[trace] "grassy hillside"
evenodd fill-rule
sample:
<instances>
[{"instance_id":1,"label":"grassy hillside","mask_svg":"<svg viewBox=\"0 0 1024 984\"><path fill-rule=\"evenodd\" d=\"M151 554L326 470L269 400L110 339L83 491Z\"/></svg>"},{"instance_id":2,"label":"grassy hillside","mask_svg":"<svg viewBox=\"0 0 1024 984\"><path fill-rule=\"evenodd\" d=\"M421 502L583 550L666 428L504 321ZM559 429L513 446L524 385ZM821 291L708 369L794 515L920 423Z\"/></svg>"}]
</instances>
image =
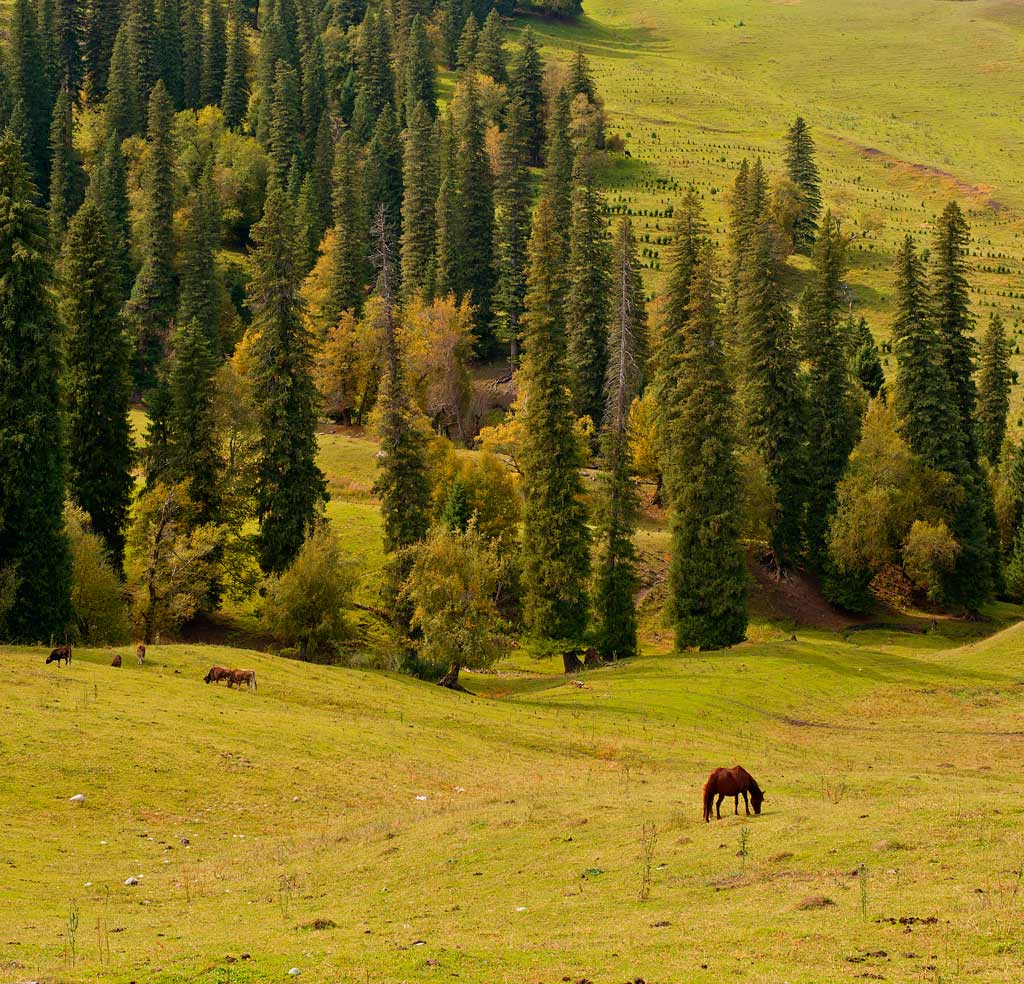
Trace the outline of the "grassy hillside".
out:
<instances>
[{"instance_id":1,"label":"grassy hillside","mask_svg":"<svg viewBox=\"0 0 1024 984\"><path fill-rule=\"evenodd\" d=\"M41 650L0 649L0 804L4 909L0 962L2 980L207 983L283 980L292 966L308 981L667 981L851 981L870 974L901 981L1010 981L1024 975L1020 767L1024 721L1020 627L958 649L943 635L856 634L850 643L828 634L800 633L799 641L761 625L756 643L701 657L653 656L567 681L537 664L467 681L472 690L507 698L455 695L409 679L295 664L254 653L198 647L153 647L146 667L109 668L110 652L78 652L70 668L45 667ZM764 815L700 822L700 787L710 767L745 764L768 790ZM252 696L202 684L202 674L213 661L256 668L260 690ZM644 824L652 825L650 898L640 902ZM75 966L69 954L69 913L78 912Z\"/></svg>"},{"instance_id":2,"label":"grassy hillside","mask_svg":"<svg viewBox=\"0 0 1024 984\"><path fill-rule=\"evenodd\" d=\"M705 195L719 241L725 243L725 193L742 158L763 155L771 169L780 169L782 135L797 113L809 120L817 140L826 200L843 215L845 229L857 237L853 251L855 303L884 338L891 315L892 253L907 232L928 236L930 223L951 195L961 198L975 233L976 312L984 320L993 306L1003 312L1016 344L1024 327L1024 174L1019 165L1024 149L1018 110L1024 98L1024 6L1012 0L902 0L660 0L648 3L588 0L581 26L534 21L550 53L571 51L578 44L590 57L616 131L627 136L633 160L619 162L611 177L611 203L633 211L654 255L647 260L655 268L665 257L657 241L672 228L665 211L680 199L680 189L692 180ZM1019 389L1015 390L1014 421L1019 411ZM1014 367L1024 369L1018 352Z\"/></svg>"}]
</instances>

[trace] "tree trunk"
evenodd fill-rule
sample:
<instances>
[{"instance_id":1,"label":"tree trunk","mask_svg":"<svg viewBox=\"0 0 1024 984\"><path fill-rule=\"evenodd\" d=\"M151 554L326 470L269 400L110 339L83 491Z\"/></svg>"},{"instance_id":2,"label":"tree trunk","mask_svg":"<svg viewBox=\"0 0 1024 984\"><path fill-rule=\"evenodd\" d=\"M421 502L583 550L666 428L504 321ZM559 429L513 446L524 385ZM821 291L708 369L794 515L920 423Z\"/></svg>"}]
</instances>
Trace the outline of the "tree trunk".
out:
<instances>
[{"instance_id":1,"label":"tree trunk","mask_svg":"<svg viewBox=\"0 0 1024 984\"><path fill-rule=\"evenodd\" d=\"M445 688L458 691L463 691L464 689L459 682L459 674L461 669L461 665L457 663L453 663L450 668L438 682L438 685Z\"/></svg>"},{"instance_id":2,"label":"tree trunk","mask_svg":"<svg viewBox=\"0 0 1024 984\"><path fill-rule=\"evenodd\" d=\"M580 672L584 669L584 665L579 658L580 650L568 650L563 653L564 672L568 674Z\"/></svg>"}]
</instances>

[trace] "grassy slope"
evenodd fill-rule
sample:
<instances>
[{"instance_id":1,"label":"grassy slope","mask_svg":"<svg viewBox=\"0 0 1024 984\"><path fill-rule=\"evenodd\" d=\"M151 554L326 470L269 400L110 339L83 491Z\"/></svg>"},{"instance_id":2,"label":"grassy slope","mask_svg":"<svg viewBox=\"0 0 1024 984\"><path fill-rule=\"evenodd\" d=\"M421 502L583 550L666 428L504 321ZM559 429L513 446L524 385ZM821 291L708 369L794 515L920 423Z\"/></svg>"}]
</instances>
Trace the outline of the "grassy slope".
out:
<instances>
[{"instance_id":1,"label":"grassy slope","mask_svg":"<svg viewBox=\"0 0 1024 984\"><path fill-rule=\"evenodd\" d=\"M40 650L4 649L0 661L0 813L4 906L0 978L79 981L232 982L278 980L294 965L308 981L531 981L714 980L815 982L851 979L866 971L902 981L1009 981L1024 975L1019 872L1023 857L1019 771L1024 714L1020 653L1024 627L957 650L944 638L862 634L849 644L823 633L745 645L725 654L677 658L657 656L586 675L582 689L553 676L469 678L473 690L519 692L503 700L449 694L413 680L291 663L252 653L180 646L153 648L146 668L110 669L108 652L79 652L69 670L43 666ZM764 781L769 797L762 817L700 823L699 788L710 767L740 761ZM201 676L212 661L255 667L261 690L253 696L202 685ZM650 901L640 903L640 828L646 820L658 829ZM80 911L77 968L65 965L69 899ZM939 923L905 929L879 919L937 916ZM800 902L819 894L836 906L803 911ZM302 928L318 917L338 925L325 931ZM100 940L111 948L109 965L97 959ZM750 853L736 856L746 827ZM865 887L850 874L865 862ZM88 798L81 808L67 802L78 791Z\"/></svg>"},{"instance_id":2,"label":"grassy slope","mask_svg":"<svg viewBox=\"0 0 1024 984\"><path fill-rule=\"evenodd\" d=\"M1024 146L1018 111L1024 97L1024 5L1006 0L979 0L969 3L901 0L660 0L656 3L589 0L582 27L534 22L550 51L581 46L591 58L617 132L628 134L634 160L618 164L611 177L611 202L640 212L665 211L691 180L704 192L719 241L725 243L725 193L742 158L762 154L772 169L781 169L781 134L798 113L808 118L817 138L826 199L844 215L844 228L860 236L866 227L874 230L853 247L855 302L884 337L890 313L892 254L906 232L929 236L929 224L952 194L961 198L975 231L976 311L983 320L993 306L1001 309L1018 342L1024 316L1024 177L1019 166ZM636 221L652 240L669 232L671 219L641 214ZM1019 390L1015 391L1014 416L1020 412Z\"/></svg>"}]
</instances>

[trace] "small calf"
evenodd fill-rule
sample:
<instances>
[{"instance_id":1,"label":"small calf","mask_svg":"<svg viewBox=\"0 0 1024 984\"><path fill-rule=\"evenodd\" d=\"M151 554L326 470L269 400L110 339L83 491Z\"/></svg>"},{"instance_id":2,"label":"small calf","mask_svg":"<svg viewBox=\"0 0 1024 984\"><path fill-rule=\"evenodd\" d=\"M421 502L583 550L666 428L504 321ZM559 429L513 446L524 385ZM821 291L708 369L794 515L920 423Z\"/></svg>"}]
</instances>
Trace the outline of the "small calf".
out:
<instances>
[{"instance_id":1,"label":"small calf","mask_svg":"<svg viewBox=\"0 0 1024 984\"><path fill-rule=\"evenodd\" d=\"M47 665L53 662L57 662L59 667L62 661L70 664L72 653L72 647L69 645L65 645L54 648L46 660Z\"/></svg>"},{"instance_id":2,"label":"small calf","mask_svg":"<svg viewBox=\"0 0 1024 984\"><path fill-rule=\"evenodd\" d=\"M146 646L143 644L139 644L136 651L137 661L139 666L143 665L145 659L146 653Z\"/></svg>"},{"instance_id":3,"label":"small calf","mask_svg":"<svg viewBox=\"0 0 1024 984\"><path fill-rule=\"evenodd\" d=\"M111 666L113 667L120 668L122 665L122 658L120 654L115 654L112 660Z\"/></svg>"}]
</instances>

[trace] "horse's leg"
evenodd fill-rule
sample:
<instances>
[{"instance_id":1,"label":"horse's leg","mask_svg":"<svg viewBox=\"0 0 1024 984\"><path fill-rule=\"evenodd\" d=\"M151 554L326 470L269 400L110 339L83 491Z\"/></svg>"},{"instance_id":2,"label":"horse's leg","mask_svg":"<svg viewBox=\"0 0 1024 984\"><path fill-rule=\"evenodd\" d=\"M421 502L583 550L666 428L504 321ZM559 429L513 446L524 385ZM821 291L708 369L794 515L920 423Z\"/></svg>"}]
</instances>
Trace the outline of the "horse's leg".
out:
<instances>
[{"instance_id":1,"label":"horse's leg","mask_svg":"<svg viewBox=\"0 0 1024 984\"><path fill-rule=\"evenodd\" d=\"M745 805L746 816L750 816L750 811L749 807L748 794L745 789L742 793Z\"/></svg>"},{"instance_id":2,"label":"horse's leg","mask_svg":"<svg viewBox=\"0 0 1024 984\"><path fill-rule=\"evenodd\" d=\"M725 795L720 793L717 797L716 806L716 810L717 818L721 819L720 807Z\"/></svg>"},{"instance_id":3,"label":"horse's leg","mask_svg":"<svg viewBox=\"0 0 1024 984\"><path fill-rule=\"evenodd\" d=\"M735 794L733 798L734 798L734 815L738 815L738 804L739 794Z\"/></svg>"}]
</instances>

